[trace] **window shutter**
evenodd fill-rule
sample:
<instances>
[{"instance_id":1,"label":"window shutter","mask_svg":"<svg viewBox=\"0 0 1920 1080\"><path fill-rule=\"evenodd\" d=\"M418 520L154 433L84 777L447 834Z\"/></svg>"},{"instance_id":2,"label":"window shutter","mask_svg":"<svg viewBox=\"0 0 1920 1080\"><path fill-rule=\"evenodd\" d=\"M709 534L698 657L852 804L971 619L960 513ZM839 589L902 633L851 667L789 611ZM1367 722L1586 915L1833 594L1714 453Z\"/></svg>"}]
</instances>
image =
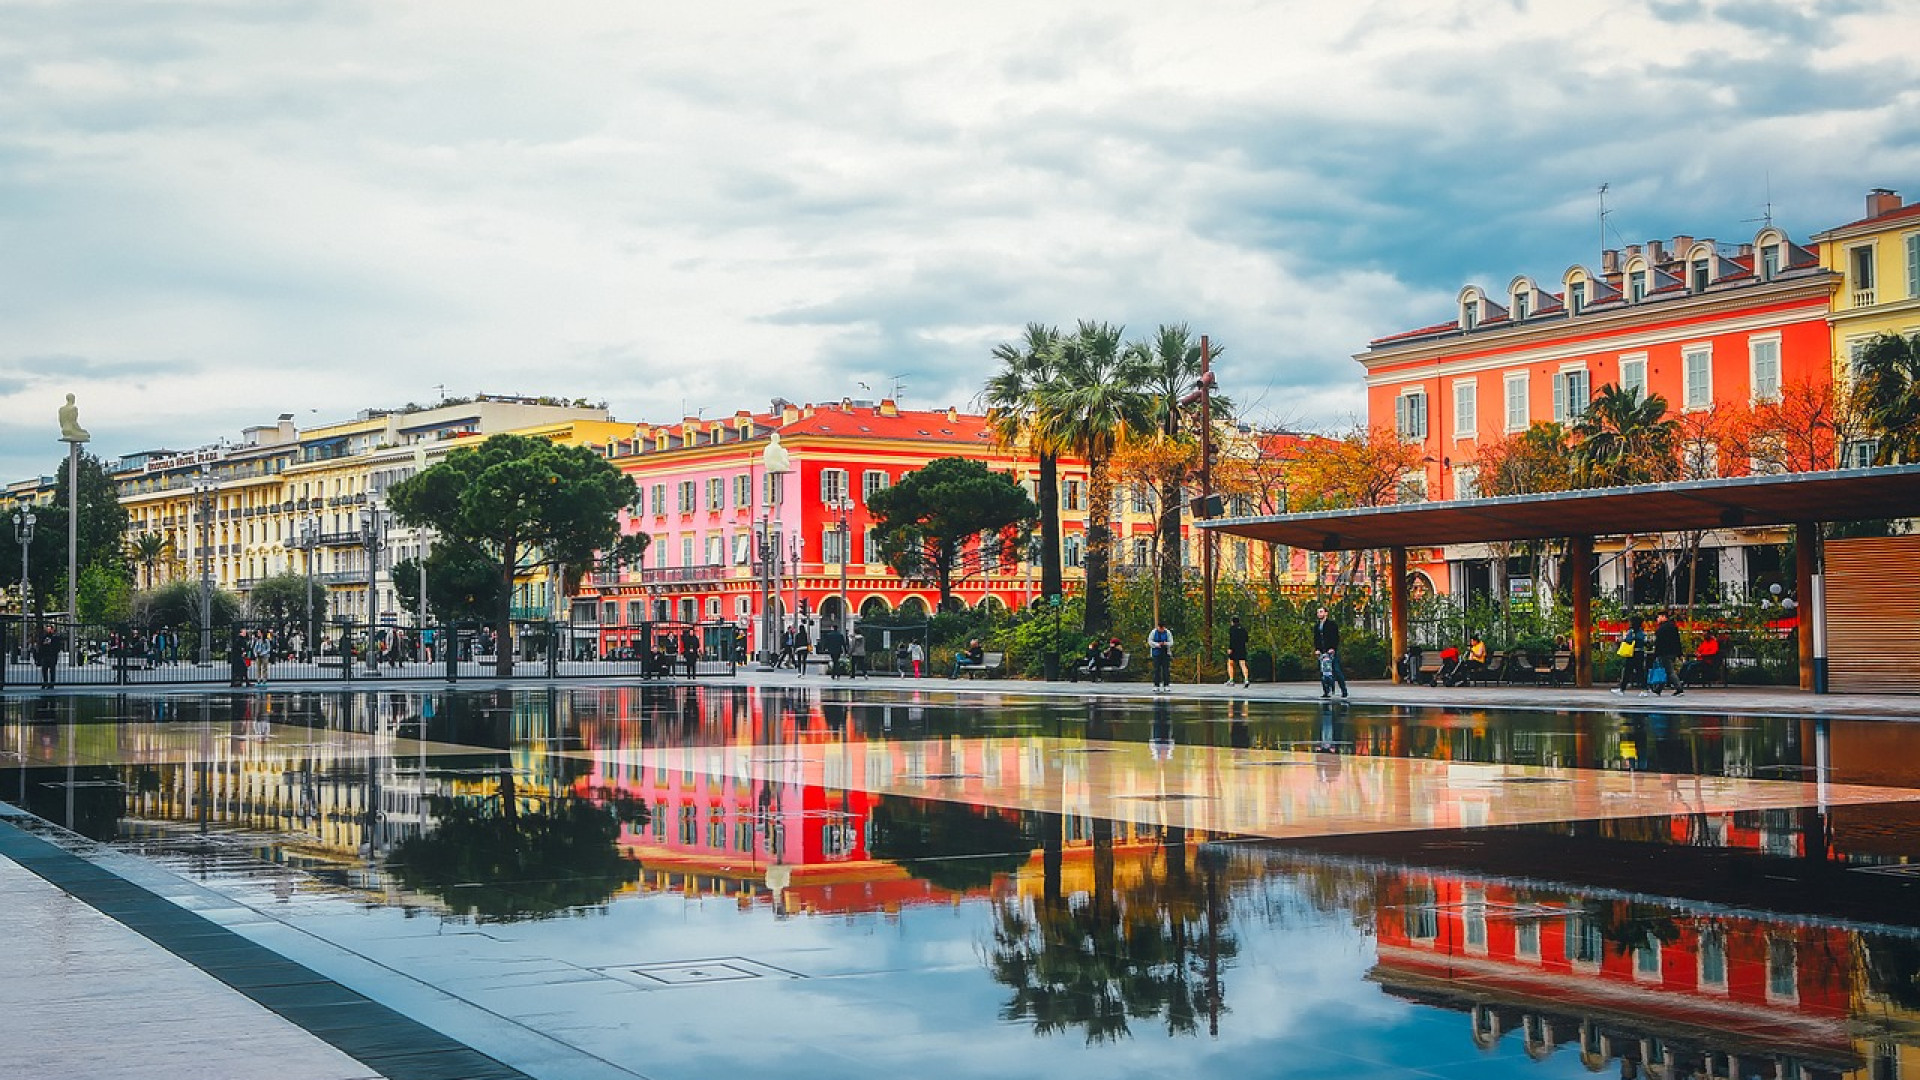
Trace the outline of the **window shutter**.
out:
<instances>
[{"instance_id":1,"label":"window shutter","mask_svg":"<svg viewBox=\"0 0 1920 1080\"><path fill-rule=\"evenodd\" d=\"M1920 232L1907 235L1905 241L1906 267L1909 298L1920 297Z\"/></svg>"}]
</instances>

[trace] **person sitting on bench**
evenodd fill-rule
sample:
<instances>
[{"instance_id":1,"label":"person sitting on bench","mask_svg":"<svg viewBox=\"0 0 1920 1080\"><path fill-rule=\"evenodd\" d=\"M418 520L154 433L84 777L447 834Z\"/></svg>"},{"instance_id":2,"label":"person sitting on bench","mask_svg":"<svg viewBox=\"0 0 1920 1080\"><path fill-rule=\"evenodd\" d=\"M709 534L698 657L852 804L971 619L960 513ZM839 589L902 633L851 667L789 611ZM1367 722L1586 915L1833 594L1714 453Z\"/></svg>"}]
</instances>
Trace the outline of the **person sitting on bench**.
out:
<instances>
[{"instance_id":1,"label":"person sitting on bench","mask_svg":"<svg viewBox=\"0 0 1920 1080\"><path fill-rule=\"evenodd\" d=\"M1482 637L1472 633L1466 658L1460 662L1456 671L1446 685L1466 685L1473 679L1479 677L1485 672L1489 654L1488 649Z\"/></svg>"},{"instance_id":2,"label":"person sitting on bench","mask_svg":"<svg viewBox=\"0 0 1920 1080\"><path fill-rule=\"evenodd\" d=\"M980 640L976 638L970 641L967 647L956 654L950 678L957 678L962 671L970 668L977 669L984 666L984 648Z\"/></svg>"}]
</instances>

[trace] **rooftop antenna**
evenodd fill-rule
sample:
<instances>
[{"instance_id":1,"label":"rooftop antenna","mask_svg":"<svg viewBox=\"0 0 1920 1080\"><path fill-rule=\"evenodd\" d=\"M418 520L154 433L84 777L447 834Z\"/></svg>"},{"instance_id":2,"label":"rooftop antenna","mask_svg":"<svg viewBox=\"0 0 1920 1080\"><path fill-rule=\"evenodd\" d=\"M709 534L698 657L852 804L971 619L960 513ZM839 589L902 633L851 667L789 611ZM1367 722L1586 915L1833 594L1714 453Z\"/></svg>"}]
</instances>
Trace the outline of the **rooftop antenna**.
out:
<instances>
[{"instance_id":1,"label":"rooftop antenna","mask_svg":"<svg viewBox=\"0 0 1920 1080\"><path fill-rule=\"evenodd\" d=\"M904 380L906 376L905 373L893 375L892 378L893 385L892 392L892 398L897 404L901 401L905 385Z\"/></svg>"},{"instance_id":2,"label":"rooftop antenna","mask_svg":"<svg viewBox=\"0 0 1920 1080\"><path fill-rule=\"evenodd\" d=\"M433 388L436 390L436 402L442 402L446 401L445 384L435 384Z\"/></svg>"},{"instance_id":3,"label":"rooftop antenna","mask_svg":"<svg viewBox=\"0 0 1920 1080\"><path fill-rule=\"evenodd\" d=\"M1770 168L1765 174L1765 201L1763 205L1763 212L1761 217L1742 219L1746 222L1761 222L1764 229L1772 227L1773 223L1771 196Z\"/></svg>"},{"instance_id":4,"label":"rooftop antenna","mask_svg":"<svg viewBox=\"0 0 1920 1080\"><path fill-rule=\"evenodd\" d=\"M1607 248L1607 234L1609 210L1606 205L1606 195L1610 187L1610 182L1602 182L1598 189L1598 201L1599 249L1604 263L1604 254Z\"/></svg>"}]
</instances>

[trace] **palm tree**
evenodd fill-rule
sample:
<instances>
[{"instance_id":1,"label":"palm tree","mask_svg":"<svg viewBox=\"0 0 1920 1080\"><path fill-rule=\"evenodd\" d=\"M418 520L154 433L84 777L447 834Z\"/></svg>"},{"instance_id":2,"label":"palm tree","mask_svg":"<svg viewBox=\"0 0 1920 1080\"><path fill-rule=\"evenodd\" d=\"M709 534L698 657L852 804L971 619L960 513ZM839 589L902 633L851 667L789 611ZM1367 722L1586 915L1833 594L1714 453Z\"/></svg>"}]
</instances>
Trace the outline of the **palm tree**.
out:
<instances>
[{"instance_id":1,"label":"palm tree","mask_svg":"<svg viewBox=\"0 0 1920 1080\"><path fill-rule=\"evenodd\" d=\"M1865 423L1876 439L1873 460L1875 465L1920 461L1920 335L1881 334L1869 341L1854 364L1855 389Z\"/></svg>"},{"instance_id":2,"label":"palm tree","mask_svg":"<svg viewBox=\"0 0 1920 1080\"><path fill-rule=\"evenodd\" d=\"M1088 464L1089 472L1085 562L1085 612L1082 629L1089 633L1105 633L1109 622L1107 587L1112 545L1112 484L1108 460L1121 440L1153 430L1150 396L1141 388L1149 376L1141 359L1122 347L1123 327L1081 320L1074 335L1061 343L1056 377L1044 387L1035 423L1050 444L1069 449Z\"/></svg>"},{"instance_id":3,"label":"palm tree","mask_svg":"<svg viewBox=\"0 0 1920 1080\"><path fill-rule=\"evenodd\" d=\"M1198 405L1186 403L1201 375L1202 360L1200 344L1185 324L1162 324L1151 338L1130 344L1127 348L1148 371L1147 391L1150 395L1158 438L1185 443L1194 437L1193 419ZM1166 476L1160 477L1157 579L1164 582L1179 581L1181 570L1181 537L1182 477ZM1222 395L1211 396L1212 411L1215 419L1230 415L1231 403ZM1218 357L1225 347L1209 342L1209 356Z\"/></svg>"},{"instance_id":4,"label":"palm tree","mask_svg":"<svg viewBox=\"0 0 1920 1080\"><path fill-rule=\"evenodd\" d=\"M1063 586L1056 447L1044 439L1034 423L1043 388L1054 378L1060 343L1058 329L1037 323L1028 323L1024 340L1018 343L1004 343L994 348L992 355L1002 366L987 382L985 397L989 424L996 443L1003 448L1030 447L1036 454L1038 462L1037 503L1040 511L1042 596L1060 596Z\"/></svg>"},{"instance_id":5,"label":"palm tree","mask_svg":"<svg viewBox=\"0 0 1920 1080\"><path fill-rule=\"evenodd\" d=\"M143 569L145 588L151 590L154 586L155 569L160 562L170 559L172 551L172 540L162 533L143 532L132 537L128 544L129 552L134 562Z\"/></svg>"},{"instance_id":6,"label":"palm tree","mask_svg":"<svg viewBox=\"0 0 1920 1080\"><path fill-rule=\"evenodd\" d=\"M1572 428L1576 443L1572 450L1576 481L1581 488L1620 486L1674 479L1678 473L1679 422L1667 415L1668 403L1658 394L1645 396L1609 383L1600 389Z\"/></svg>"}]
</instances>

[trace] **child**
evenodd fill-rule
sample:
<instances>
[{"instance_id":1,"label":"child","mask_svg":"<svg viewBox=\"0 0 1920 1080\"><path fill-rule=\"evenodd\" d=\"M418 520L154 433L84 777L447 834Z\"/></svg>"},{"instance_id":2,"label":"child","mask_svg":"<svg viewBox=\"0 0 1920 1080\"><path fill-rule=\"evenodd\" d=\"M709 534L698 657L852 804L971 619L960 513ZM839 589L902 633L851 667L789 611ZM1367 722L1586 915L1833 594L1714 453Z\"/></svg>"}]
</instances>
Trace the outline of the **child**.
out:
<instances>
[{"instance_id":1,"label":"child","mask_svg":"<svg viewBox=\"0 0 1920 1080\"><path fill-rule=\"evenodd\" d=\"M1330 652L1322 652L1319 657L1319 672L1323 697L1329 697L1333 692L1336 680L1333 656Z\"/></svg>"}]
</instances>

